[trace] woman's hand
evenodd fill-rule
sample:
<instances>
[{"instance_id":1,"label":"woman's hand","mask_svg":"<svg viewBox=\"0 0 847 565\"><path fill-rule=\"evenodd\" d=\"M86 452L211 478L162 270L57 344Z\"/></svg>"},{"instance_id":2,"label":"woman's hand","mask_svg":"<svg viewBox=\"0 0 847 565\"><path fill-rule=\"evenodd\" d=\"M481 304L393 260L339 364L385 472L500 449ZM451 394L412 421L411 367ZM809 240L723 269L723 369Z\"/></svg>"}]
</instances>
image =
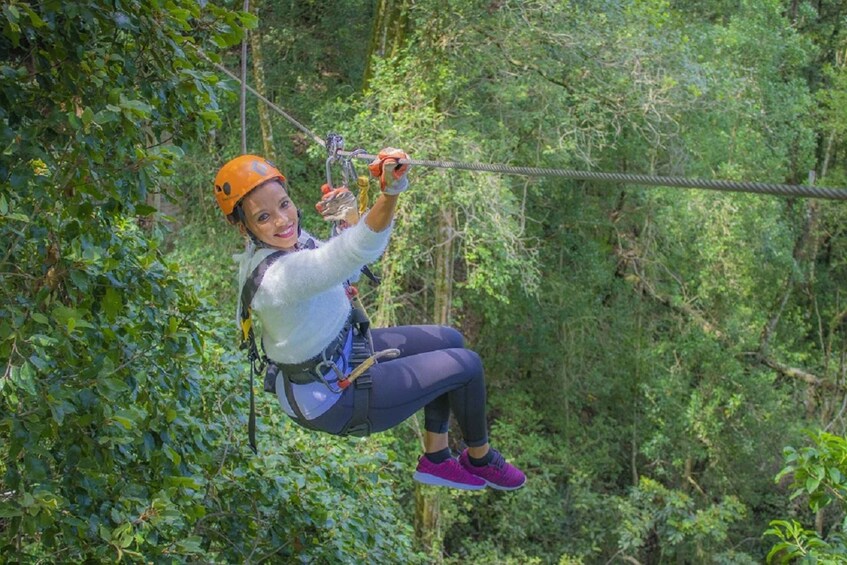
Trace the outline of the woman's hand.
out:
<instances>
[{"instance_id":1,"label":"woman's hand","mask_svg":"<svg viewBox=\"0 0 847 565\"><path fill-rule=\"evenodd\" d=\"M343 223L349 226L355 225L359 218L357 198L345 187L338 188L331 190L327 184L322 186L323 197L316 205L316 209L322 216L325 221L334 221Z\"/></svg>"},{"instance_id":2,"label":"woman's hand","mask_svg":"<svg viewBox=\"0 0 847 565\"><path fill-rule=\"evenodd\" d=\"M408 189L409 184L406 175L411 165L407 164L400 164L399 160L409 160L408 155L402 150L389 147L381 150L376 158L368 167L371 175L380 179L380 185L381 191L385 194L394 196L399 194Z\"/></svg>"}]
</instances>

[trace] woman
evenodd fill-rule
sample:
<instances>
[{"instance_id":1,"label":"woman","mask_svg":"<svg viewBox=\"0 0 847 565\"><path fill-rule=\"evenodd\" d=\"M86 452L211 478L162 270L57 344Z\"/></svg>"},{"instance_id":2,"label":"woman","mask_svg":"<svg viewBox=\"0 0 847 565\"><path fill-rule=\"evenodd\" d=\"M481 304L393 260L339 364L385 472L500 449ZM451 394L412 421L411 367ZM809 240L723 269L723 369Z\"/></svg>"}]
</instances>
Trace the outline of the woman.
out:
<instances>
[{"instance_id":1,"label":"woman","mask_svg":"<svg viewBox=\"0 0 847 565\"><path fill-rule=\"evenodd\" d=\"M363 266L378 259L387 245L399 195L408 188L407 167L397 161L408 158L404 152L387 147L368 168L380 181L381 193L370 210L360 220L350 192L337 191L327 194L318 207L326 219L344 219L348 228L326 242L316 242L300 229L300 211L290 199L285 177L272 163L253 155L242 155L224 165L215 178L216 200L226 216L247 239L248 250L241 256L239 283L247 307L261 322L263 350L271 363L265 389L275 390L283 411L304 427L333 434L372 433L393 428L423 407L425 415L424 453L420 458L413 478L422 483L476 491L487 486L506 491L522 487L527 477L489 446L485 412L486 395L482 364L477 354L465 348L463 337L454 329L438 326L407 326L370 330L370 339L375 351L396 350L397 357L374 364L350 386L348 379L356 347L367 333L352 304L349 283ZM468 447L454 459L448 446L448 424L451 409L459 424Z\"/></svg>"}]
</instances>

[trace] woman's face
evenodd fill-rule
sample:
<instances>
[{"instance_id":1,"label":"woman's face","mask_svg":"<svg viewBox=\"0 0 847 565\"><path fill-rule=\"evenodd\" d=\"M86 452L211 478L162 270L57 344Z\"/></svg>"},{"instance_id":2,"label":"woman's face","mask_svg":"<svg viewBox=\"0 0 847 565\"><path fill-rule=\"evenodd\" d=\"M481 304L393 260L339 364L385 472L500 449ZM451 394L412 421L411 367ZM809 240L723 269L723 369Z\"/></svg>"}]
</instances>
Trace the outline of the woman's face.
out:
<instances>
[{"instance_id":1,"label":"woman's face","mask_svg":"<svg viewBox=\"0 0 847 565\"><path fill-rule=\"evenodd\" d=\"M242 202L242 206L247 227L259 240L272 247L285 250L293 249L298 239L298 223L297 210L287 193L283 185L276 179L263 184L246 195Z\"/></svg>"}]
</instances>

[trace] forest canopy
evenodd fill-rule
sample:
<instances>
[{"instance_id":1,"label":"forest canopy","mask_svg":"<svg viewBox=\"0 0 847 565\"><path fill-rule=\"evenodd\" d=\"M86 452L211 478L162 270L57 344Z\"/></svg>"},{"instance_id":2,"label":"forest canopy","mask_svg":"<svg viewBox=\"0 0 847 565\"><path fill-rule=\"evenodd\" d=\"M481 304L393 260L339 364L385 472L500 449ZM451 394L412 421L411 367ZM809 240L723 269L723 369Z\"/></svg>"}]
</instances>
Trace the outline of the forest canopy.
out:
<instances>
[{"instance_id":1,"label":"forest canopy","mask_svg":"<svg viewBox=\"0 0 847 565\"><path fill-rule=\"evenodd\" d=\"M7 0L0 16L0 526L0 561L31 563L75 562L686 563L839 562L846 559L847 208L841 201L413 167L387 252L374 267L383 282L358 284L374 325L439 323L457 327L485 362L491 435L529 475L526 487L514 493L461 493L412 483L423 425L416 417L391 432L360 439L314 434L295 425L258 383L259 454L247 445L249 369L234 320L238 253L244 242L215 206L211 182L222 163L246 150L269 158L284 171L309 231L326 238L330 230L312 210L325 180L326 150L263 100L247 93L242 124L241 64L252 89L320 136L336 131L350 148L402 147L412 158L826 187L847 187L847 2L843 0L642 0L590 3L574 0L268 0L234 1Z\"/></svg>"}]
</instances>

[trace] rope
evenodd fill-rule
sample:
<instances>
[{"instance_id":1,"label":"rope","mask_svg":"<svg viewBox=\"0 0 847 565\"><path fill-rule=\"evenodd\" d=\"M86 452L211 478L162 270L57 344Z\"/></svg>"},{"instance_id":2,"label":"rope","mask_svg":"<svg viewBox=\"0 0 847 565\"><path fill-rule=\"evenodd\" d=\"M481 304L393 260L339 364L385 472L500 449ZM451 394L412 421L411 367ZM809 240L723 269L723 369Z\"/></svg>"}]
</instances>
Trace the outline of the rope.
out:
<instances>
[{"instance_id":1,"label":"rope","mask_svg":"<svg viewBox=\"0 0 847 565\"><path fill-rule=\"evenodd\" d=\"M325 147L325 141L294 118L284 110L275 104L260 93L250 86L246 85L246 81L241 81L239 77L230 71L225 67L213 61L206 55L204 51L198 48L198 53L217 69L236 81L242 83L246 86L246 90L250 92L262 101L288 121L296 128L311 138L313 142Z\"/></svg>"},{"instance_id":2,"label":"rope","mask_svg":"<svg viewBox=\"0 0 847 565\"><path fill-rule=\"evenodd\" d=\"M719 191L744 192L835 200L847 200L847 189L800 185L701 179L682 177L596 172L548 168L524 167L495 164L405 159L400 159L400 163L418 166L488 172L518 175L560 177L578 180L588 180L640 185L706 189ZM339 155L370 161L377 159L376 155L339 151Z\"/></svg>"},{"instance_id":3,"label":"rope","mask_svg":"<svg viewBox=\"0 0 847 565\"><path fill-rule=\"evenodd\" d=\"M399 163L419 166L517 175L558 177L571 179L650 186L660 186L702 189L731 192L741 192L846 201L847 197L847 188L821 187L809 185L795 185L753 182L699 179L683 177L597 172L549 168L513 166L501 164L471 163L447 161L404 159ZM212 61L203 51L198 48L199 53L216 68L234 80L241 82L244 87L282 116L290 123L322 147L326 147L326 142L294 118L236 76L225 67ZM338 151L338 155L369 161L376 159L375 155L358 152Z\"/></svg>"},{"instance_id":4,"label":"rope","mask_svg":"<svg viewBox=\"0 0 847 565\"><path fill-rule=\"evenodd\" d=\"M245 29L241 47L241 77L240 108L241 130L241 144L242 154L247 154L246 112L246 96L247 74L247 51L248 31ZM244 13L249 13L249 0L244 0L243 9Z\"/></svg>"}]
</instances>

